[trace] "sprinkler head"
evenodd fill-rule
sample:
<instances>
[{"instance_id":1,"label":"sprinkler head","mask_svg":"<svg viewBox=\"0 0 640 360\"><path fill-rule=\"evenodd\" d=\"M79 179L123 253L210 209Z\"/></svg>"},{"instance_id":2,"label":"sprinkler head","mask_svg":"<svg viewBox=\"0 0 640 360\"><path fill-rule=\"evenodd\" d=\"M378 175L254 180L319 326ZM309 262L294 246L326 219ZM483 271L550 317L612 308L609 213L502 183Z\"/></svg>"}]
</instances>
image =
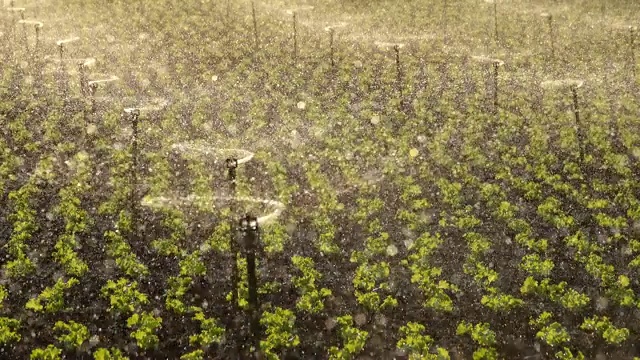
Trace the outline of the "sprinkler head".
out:
<instances>
[{"instance_id":1,"label":"sprinkler head","mask_svg":"<svg viewBox=\"0 0 640 360\"><path fill-rule=\"evenodd\" d=\"M237 168L238 164L238 160L234 158L229 158L225 160L225 162L227 169L233 169Z\"/></svg>"},{"instance_id":2,"label":"sprinkler head","mask_svg":"<svg viewBox=\"0 0 640 360\"><path fill-rule=\"evenodd\" d=\"M137 118L140 114L140 110L137 108L125 108L124 111L126 114L134 118Z\"/></svg>"},{"instance_id":3,"label":"sprinkler head","mask_svg":"<svg viewBox=\"0 0 640 360\"><path fill-rule=\"evenodd\" d=\"M241 230L244 231L252 230L253 231L257 230L258 226L258 219L255 217L247 214L244 218L241 219L240 224Z\"/></svg>"}]
</instances>

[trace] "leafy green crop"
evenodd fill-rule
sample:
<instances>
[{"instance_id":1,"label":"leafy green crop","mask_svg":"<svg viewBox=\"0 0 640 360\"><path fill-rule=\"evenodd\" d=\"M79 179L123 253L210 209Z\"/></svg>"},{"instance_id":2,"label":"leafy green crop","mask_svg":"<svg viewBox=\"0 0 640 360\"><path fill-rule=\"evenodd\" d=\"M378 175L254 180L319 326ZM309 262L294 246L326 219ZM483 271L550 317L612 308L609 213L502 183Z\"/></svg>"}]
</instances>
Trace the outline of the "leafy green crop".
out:
<instances>
[{"instance_id":1,"label":"leafy green crop","mask_svg":"<svg viewBox=\"0 0 640 360\"><path fill-rule=\"evenodd\" d=\"M26 309L38 312L44 311L50 313L54 313L63 310L65 305L64 296L64 292L75 285L79 284L79 280L73 277L65 281L60 277L53 286L45 288L38 296L29 300L25 306Z\"/></svg>"},{"instance_id":2,"label":"leafy green crop","mask_svg":"<svg viewBox=\"0 0 640 360\"><path fill-rule=\"evenodd\" d=\"M161 327L162 319L153 315L152 313L146 312L142 312L141 314L135 313L127 319L127 327L131 329L136 329L131 332L130 337L136 340L137 345L144 350L149 350L154 348L158 345L159 339L155 332Z\"/></svg>"},{"instance_id":3,"label":"leafy green crop","mask_svg":"<svg viewBox=\"0 0 640 360\"><path fill-rule=\"evenodd\" d=\"M89 332L86 326L72 321L66 323L62 321L57 321L54 326L54 331L61 332L63 333L57 337L57 340L64 344L65 347L69 349L78 349L83 343L89 339Z\"/></svg>"},{"instance_id":4,"label":"leafy green crop","mask_svg":"<svg viewBox=\"0 0 640 360\"><path fill-rule=\"evenodd\" d=\"M400 333L404 336L397 342L397 347L407 352L410 360L424 359L427 360L449 360L450 358L448 351L441 347L436 347L434 354L431 350L434 344L434 340L429 336L424 334L426 330L425 326L421 324L413 322L410 322L400 328Z\"/></svg>"},{"instance_id":5,"label":"leafy green crop","mask_svg":"<svg viewBox=\"0 0 640 360\"><path fill-rule=\"evenodd\" d=\"M268 360L279 359L277 350L281 348L297 347L300 343L300 338L295 333L295 315L291 310L279 308L275 308L273 312L266 311L259 322L265 327L266 339L260 341L260 346Z\"/></svg>"}]
</instances>

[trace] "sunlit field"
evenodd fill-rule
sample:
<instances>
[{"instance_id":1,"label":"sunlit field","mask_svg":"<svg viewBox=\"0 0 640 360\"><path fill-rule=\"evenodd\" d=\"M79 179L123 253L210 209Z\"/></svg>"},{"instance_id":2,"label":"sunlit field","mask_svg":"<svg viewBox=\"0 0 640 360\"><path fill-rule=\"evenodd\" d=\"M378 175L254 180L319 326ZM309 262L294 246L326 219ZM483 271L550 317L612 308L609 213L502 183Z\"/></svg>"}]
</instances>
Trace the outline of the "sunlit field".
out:
<instances>
[{"instance_id":1,"label":"sunlit field","mask_svg":"<svg viewBox=\"0 0 640 360\"><path fill-rule=\"evenodd\" d=\"M640 359L640 131L638 1L560 0L340 0L181 0L3 0L0 20L0 359L345 359L523 359Z\"/></svg>"}]
</instances>

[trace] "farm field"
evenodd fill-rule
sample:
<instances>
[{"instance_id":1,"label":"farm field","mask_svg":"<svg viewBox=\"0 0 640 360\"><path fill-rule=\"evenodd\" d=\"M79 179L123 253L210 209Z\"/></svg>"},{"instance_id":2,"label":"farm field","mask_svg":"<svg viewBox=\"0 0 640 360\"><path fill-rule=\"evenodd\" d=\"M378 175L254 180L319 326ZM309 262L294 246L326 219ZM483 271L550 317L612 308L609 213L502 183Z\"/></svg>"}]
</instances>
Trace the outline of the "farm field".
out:
<instances>
[{"instance_id":1,"label":"farm field","mask_svg":"<svg viewBox=\"0 0 640 360\"><path fill-rule=\"evenodd\" d=\"M640 359L640 133L638 17L640 4L634 1L558 0L409 0L403 1L167 0L3 0L0 16L0 359L439 359Z\"/></svg>"}]
</instances>

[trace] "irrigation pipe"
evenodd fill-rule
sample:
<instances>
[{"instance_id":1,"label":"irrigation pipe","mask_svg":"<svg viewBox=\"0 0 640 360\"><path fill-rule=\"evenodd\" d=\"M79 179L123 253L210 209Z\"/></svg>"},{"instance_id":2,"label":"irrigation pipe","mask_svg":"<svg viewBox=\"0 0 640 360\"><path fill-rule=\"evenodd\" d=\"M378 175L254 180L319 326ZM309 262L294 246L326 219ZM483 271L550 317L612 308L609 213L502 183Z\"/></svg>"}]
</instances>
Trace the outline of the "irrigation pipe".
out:
<instances>
[{"instance_id":1,"label":"irrigation pipe","mask_svg":"<svg viewBox=\"0 0 640 360\"><path fill-rule=\"evenodd\" d=\"M263 204L273 208L273 211L257 218L258 225L266 225L275 221L286 207L281 201L245 196L198 196L192 195L170 199L162 196L156 197L147 197L142 200L142 205L149 207L160 208L168 206L179 206L183 204L190 204L200 200L215 200L245 202ZM203 156L209 156L217 154L232 153L239 155L237 161L238 165L249 162L255 155L253 152L243 149L233 148L219 148L191 142L177 143L172 145L172 149L184 153L188 153Z\"/></svg>"}]
</instances>

